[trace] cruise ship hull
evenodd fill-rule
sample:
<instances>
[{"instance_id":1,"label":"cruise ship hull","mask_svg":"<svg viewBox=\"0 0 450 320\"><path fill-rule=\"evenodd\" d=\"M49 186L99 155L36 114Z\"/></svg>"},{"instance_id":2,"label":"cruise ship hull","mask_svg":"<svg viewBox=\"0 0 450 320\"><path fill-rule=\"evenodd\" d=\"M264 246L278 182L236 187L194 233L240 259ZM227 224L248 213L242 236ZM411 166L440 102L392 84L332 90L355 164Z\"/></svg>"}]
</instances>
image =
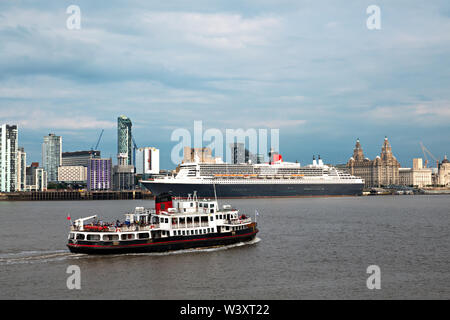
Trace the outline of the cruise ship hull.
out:
<instances>
[{"instance_id":1,"label":"cruise ship hull","mask_svg":"<svg viewBox=\"0 0 450 320\"><path fill-rule=\"evenodd\" d=\"M276 197L339 196L352 196L361 195L364 183L312 183L294 184L290 183L258 184L250 184L228 183L226 184L215 184L216 193L218 198L253 198ZM211 183L186 183L168 182L142 181L142 184L155 195L163 193L170 193L175 196L186 197L196 191L198 196L212 198L215 196L214 191L214 185Z\"/></svg>"}]
</instances>

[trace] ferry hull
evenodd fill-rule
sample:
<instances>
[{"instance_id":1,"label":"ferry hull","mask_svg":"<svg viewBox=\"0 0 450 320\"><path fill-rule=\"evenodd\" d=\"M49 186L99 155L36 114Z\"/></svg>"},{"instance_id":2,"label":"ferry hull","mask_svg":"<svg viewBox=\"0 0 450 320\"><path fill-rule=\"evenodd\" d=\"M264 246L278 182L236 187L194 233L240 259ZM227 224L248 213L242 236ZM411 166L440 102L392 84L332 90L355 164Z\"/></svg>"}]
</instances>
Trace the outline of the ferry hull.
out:
<instances>
[{"instance_id":1,"label":"ferry hull","mask_svg":"<svg viewBox=\"0 0 450 320\"><path fill-rule=\"evenodd\" d=\"M233 232L221 233L215 233L191 236L175 236L166 238L162 238L150 240L143 240L107 242L78 241L75 243L70 239L67 246L72 253L97 254L115 254L138 253L164 252L178 250L209 247L228 245L243 242L251 241L255 238L258 230L255 226L251 228Z\"/></svg>"},{"instance_id":2,"label":"ferry hull","mask_svg":"<svg viewBox=\"0 0 450 320\"><path fill-rule=\"evenodd\" d=\"M252 184L215 184L216 193L218 198L252 198L275 197L329 196L354 196L361 195L364 187L364 183L338 184ZM196 191L199 197L214 198L214 184L186 183L178 183L172 182L168 183L164 183L148 181L142 181L142 184L155 195L166 193L170 193L175 196L186 197Z\"/></svg>"}]
</instances>

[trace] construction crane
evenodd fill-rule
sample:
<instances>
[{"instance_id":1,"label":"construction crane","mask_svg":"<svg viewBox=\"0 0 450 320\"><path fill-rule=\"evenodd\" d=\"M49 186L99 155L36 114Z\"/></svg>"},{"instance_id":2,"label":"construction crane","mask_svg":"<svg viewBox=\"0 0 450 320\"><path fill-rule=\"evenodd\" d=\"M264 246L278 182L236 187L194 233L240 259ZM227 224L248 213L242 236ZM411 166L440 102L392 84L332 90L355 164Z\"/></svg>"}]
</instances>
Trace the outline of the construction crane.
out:
<instances>
[{"instance_id":1,"label":"construction crane","mask_svg":"<svg viewBox=\"0 0 450 320\"><path fill-rule=\"evenodd\" d=\"M91 150L97 150L98 147L104 131L104 130L103 128L99 136L99 137L95 146L95 148L92 147Z\"/></svg>"},{"instance_id":2,"label":"construction crane","mask_svg":"<svg viewBox=\"0 0 450 320\"><path fill-rule=\"evenodd\" d=\"M437 167L439 167L439 160L424 146L422 142L420 142L420 145L425 158L425 166L423 167L427 168L428 160L427 154L434 160L436 161Z\"/></svg>"},{"instance_id":3,"label":"construction crane","mask_svg":"<svg viewBox=\"0 0 450 320\"><path fill-rule=\"evenodd\" d=\"M136 167L136 149L138 149L138 145L137 147L134 137L132 135L133 149L133 166Z\"/></svg>"}]
</instances>

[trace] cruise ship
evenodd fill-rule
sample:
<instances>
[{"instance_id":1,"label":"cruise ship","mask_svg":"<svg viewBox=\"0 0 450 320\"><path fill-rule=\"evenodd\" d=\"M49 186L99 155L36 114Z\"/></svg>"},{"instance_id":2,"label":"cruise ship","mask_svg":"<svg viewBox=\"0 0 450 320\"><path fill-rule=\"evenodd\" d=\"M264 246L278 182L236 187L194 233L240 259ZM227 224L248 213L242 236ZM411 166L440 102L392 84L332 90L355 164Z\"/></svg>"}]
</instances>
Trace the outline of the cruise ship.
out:
<instances>
[{"instance_id":1,"label":"cruise ship","mask_svg":"<svg viewBox=\"0 0 450 320\"><path fill-rule=\"evenodd\" d=\"M299 163L283 162L281 154L277 160L270 163L256 164L203 163L199 162L185 163L180 164L175 175L144 180L140 182L155 195L169 193L179 197L186 197L195 189L200 197L215 198L247 198L280 197L323 196L353 196L362 194L364 180L349 174L332 166L325 165L319 155L318 161L313 157L313 163L303 167Z\"/></svg>"}]
</instances>

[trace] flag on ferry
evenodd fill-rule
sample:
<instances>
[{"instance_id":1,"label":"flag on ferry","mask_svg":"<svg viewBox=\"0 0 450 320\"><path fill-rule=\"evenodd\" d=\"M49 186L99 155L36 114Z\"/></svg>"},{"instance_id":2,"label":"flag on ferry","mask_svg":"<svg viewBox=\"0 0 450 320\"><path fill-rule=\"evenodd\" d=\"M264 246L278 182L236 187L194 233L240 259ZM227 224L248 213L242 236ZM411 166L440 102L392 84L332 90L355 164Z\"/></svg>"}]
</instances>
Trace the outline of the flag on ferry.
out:
<instances>
[{"instance_id":1,"label":"flag on ferry","mask_svg":"<svg viewBox=\"0 0 450 320\"><path fill-rule=\"evenodd\" d=\"M255 215L258 216L259 216L259 212L256 210L255 211Z\"/></svg>"},{"instance_id":2,"label":"flag on ferry","mask_svg":"<svg viewBox=\"0 0 450 320\"><path fill-rule=\"evenodd\" d=\"M69 215L68 213L67 220L71 220L70 214Z\"/></svg>"}]
</instances>

